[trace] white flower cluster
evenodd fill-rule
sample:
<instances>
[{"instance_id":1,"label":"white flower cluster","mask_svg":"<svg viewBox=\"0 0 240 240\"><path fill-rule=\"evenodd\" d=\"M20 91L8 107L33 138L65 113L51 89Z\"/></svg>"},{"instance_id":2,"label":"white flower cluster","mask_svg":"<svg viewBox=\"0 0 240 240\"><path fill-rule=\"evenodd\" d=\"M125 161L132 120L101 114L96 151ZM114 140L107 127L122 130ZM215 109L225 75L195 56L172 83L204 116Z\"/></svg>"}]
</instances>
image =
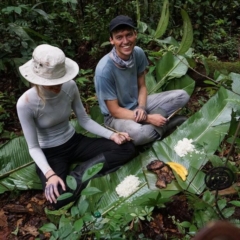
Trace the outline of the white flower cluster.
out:
<instances>
[{"instance_id":1,"label":"white flower cluster","mask_svg":"<svg viewBox=\"0 0 240 240\"><path fill-rule=\"evenodd\" d=\"M193 140L191 139L183 138L183 139L178 141L178 142L174 147L175 152L181 157L183 157L189 153L194 152L192 151L196 151L195 148L196 147L192 144Z\"/></svg>"},{"instance_id":2,"label":"white flower cluster","mask_svg":"<svg viewBox=\"0 0 240 240\"><path fill-rule=\"evenodd\" d=\"M127 197L131 195L132 193L136 191L138 187L141 182L140 182L139 178L133 175L128 175L130 176L125 177L123 181L116 187L116 191L120 198L121 197Z\"/></svg>"}]
</instances>

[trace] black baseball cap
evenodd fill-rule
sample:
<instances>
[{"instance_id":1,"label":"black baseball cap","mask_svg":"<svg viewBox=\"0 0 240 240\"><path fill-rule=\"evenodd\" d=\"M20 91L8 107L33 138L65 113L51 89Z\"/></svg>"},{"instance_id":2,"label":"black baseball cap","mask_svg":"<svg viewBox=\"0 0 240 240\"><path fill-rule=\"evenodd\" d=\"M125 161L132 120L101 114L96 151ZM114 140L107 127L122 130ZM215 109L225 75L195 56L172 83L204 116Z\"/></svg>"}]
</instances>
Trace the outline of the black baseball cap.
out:
<instances>
[{"instance_id":1,"label":"black baseball cap","mask_svg":"<svg viewBox=\"0 0 240 240\"><path fill-rule=\"evenodd\" d=\"M120 15L118 16L111 20L111 21L109 25L109 31L111 32L117 27L120 25L125 25L129 26L133 28L135 28L135 25L133 21L130 17L122 15Z\"/></svg>"}]
</instances>

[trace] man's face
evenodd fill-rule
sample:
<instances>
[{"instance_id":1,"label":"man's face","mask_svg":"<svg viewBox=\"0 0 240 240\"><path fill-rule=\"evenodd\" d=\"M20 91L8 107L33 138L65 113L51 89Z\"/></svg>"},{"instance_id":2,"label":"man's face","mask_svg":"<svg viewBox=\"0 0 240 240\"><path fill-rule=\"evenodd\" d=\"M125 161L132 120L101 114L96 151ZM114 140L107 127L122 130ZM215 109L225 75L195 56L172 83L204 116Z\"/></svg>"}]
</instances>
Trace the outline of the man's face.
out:
<instances>
[{"instance_id":1,"label":"man's face","mask_svg":"<svg viewBox=\"0 0 240 240\"><path fill-rule=\"evenodd\" d=\"M127 30L122 30L116 31L112 33L112 37L110 37L110 40L111 44L115 46L116 50L117 53L120 58L124 60L128 60L130 56L131 55L136 42L137 36L137 34L135 30L133 29L125 29Z\"/></svg>"}]
</instances>

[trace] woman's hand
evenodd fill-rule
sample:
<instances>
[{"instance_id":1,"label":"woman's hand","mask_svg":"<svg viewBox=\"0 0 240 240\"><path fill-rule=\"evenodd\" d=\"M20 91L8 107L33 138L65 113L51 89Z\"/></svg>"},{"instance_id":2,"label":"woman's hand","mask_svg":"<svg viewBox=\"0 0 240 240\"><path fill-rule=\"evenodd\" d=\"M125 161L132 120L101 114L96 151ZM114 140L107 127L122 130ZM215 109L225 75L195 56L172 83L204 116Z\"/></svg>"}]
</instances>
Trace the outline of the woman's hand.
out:
<instances>
[{"instance_id":1,"label":"woman's hand","mask_svg":"<svg viewBox=\"0 0 240 240\"><path fill-rule=\"evenodd\" d=\"M131 138L130 138L128 133L122 132L118 132L120 133L113 133L110 138L112 140L117 144L119 144L119 145L124 143L128 141L131 141Z\"/></svg>"},{"instance_id":2,"label":"woman's hand","mask_svg":"<svg viewBox=\"0 0 240 240\"><path fill-rule=\"evenodd\" d=\"M57 202L57 198L60 195L58 191L58 185L59 183L64 191L66 190L66 189L65 185L62 179L56 175L51 176L49 179L46 183L45 191L45 195L46 199L52 203L54 202L55 203Z\"/></svg>"}]
</instances>

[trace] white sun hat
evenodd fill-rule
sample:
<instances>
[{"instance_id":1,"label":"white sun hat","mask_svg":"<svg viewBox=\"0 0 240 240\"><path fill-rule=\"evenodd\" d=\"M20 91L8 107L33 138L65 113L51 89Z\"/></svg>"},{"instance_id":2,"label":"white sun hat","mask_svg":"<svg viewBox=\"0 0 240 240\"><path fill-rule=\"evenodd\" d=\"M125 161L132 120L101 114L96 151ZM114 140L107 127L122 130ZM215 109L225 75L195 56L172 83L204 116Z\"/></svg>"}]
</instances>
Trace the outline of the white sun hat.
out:
<instances>
[{"instance_id":1,"label":"white sun hat","mask_svg":"<svg viewBox=\"0 0 240 240\"><path fill-rule=\"evenodd\" d=\"M50 86L62 84L73 79L77 75L79 71L79 67L77 63L71 59L67 58L62 50L56 47L47 44L43 44L38 46L33 50L32 59L23 65L19 67L20 72L23 77L30 82L34 84L46 86Z\"/></svg>"}]
</instances>

